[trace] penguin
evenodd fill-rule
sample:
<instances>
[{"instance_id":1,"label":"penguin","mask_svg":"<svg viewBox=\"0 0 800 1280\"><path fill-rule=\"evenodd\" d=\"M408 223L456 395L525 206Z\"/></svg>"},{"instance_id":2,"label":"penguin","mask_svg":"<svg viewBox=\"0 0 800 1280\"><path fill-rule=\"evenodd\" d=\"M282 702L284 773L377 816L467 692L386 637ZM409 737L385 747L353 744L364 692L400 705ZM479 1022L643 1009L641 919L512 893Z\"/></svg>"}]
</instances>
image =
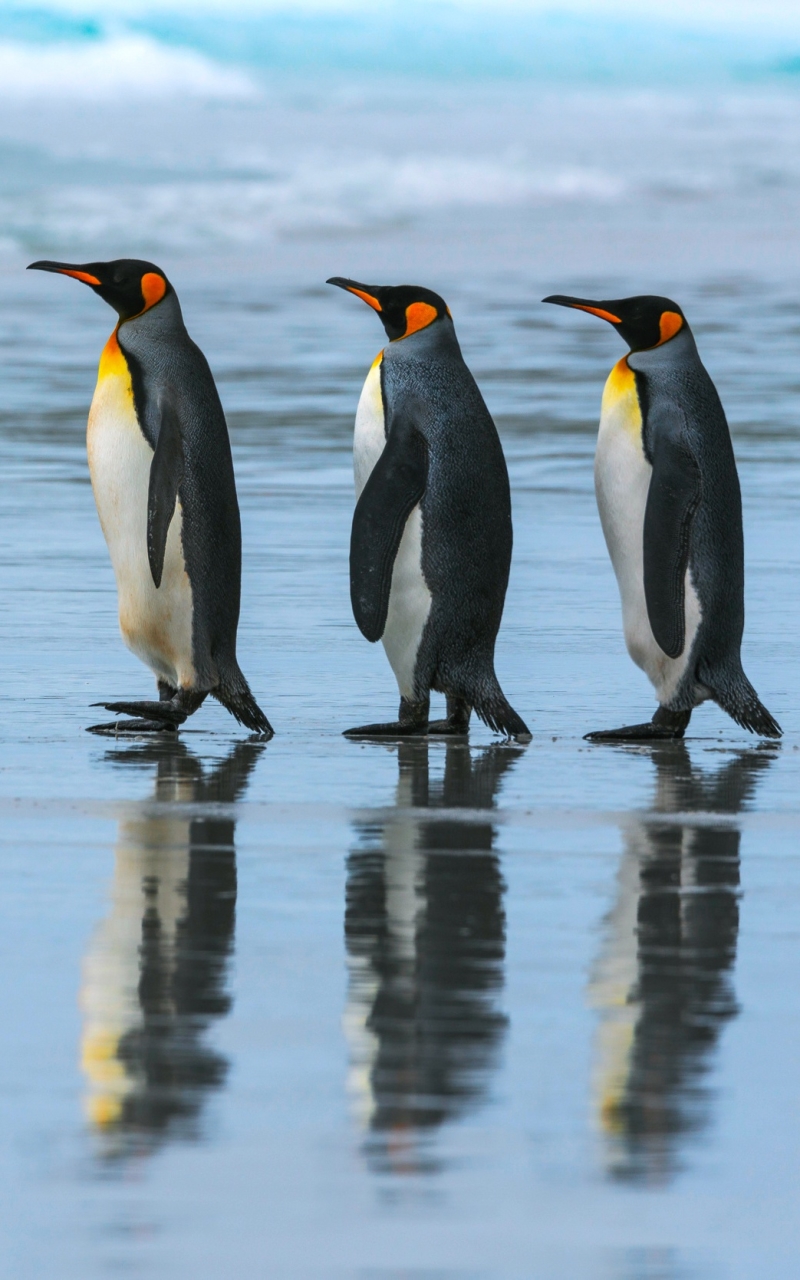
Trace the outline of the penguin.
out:
<instances>
[{"instance_id":1,"label":"penguin","mask_svg":"<svg viewBox=\"0 0 800 1280\"><path fill-rule=\"evenodd\" d=\"M175 731L211 694L245 727L271 738L273 731L239 667L235 652L240 603L241 529L227 424L208 362L187 333L176 292L160 268L147 261L122 259L78 265L47 261L34 262L28 269L64 274L85 283L118 312L119 320L101 355L97 383L88 418L87 447L93 493L117 581L120 629L125 643L155 674L160 700L95 703L135 719L89 727L99 733Z\"/></svg>"},{"instance_id":2,"label":"penguin","mask_svg":"<svg viewBox=\"0 0 800 1280\"><path fill-rule=\"evenodd\" d=\"M603 394L595 467L595 486L601 522L620 590L626 644L632 660L646 672L656 691L659 706L650 722L585 735L592 742L682 738L695 706L712 699L743 728L769 738L781 737L782 729L761 702L743 670L740 653L744 624L744 554L740 487L727 420L715 386L700 359L692 332L681 308L668 298L647 295L602 302L553 294L543 302L584 310L612 324L631 350L612 368Z\"/></svg>"},{"instance_id":3,"label":"penguin","mask_svg":"<svg viewBox=\"0 0 800 1280\"><path fill-rule=\"evenodd\" d=\"M351 600L356 624L371 643L381 638L401 695L398 721L347 729L345 736L370 738L432 734L466 735L472 708L492 730L519 739L531 736L524 722L508 703L494 672L494 650L503 610L512 554L511 504L507 468L497 431L479 390L462 356L450 312L440 295L418 286L374 286L335 276L326 282L356 295L379 314L390 342L372 364L362 391L355 420L354 464L357 498L350 545ZM446 694L447 719L429 722L430 690Z\"/></svg>"}]
</instances>

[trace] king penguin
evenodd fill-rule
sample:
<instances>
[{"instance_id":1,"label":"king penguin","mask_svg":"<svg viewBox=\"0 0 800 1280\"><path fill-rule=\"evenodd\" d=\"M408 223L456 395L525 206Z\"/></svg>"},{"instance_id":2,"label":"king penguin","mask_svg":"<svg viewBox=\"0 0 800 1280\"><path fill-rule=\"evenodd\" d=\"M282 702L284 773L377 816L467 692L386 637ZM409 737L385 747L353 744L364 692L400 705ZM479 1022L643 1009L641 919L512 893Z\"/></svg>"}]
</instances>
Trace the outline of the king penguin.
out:
<instances>
[{"instance_id":1,"label":"king penguin","mask_svg":"<svg viewBox=\"0 0 800 1280\"><path fill-rule=\"evenodd\" d=\"M378 313L390 341L372 365L361 394L355 421L354 462L357 501L352 528L350 555L351 598L355 620L368 641L382 640L401 695L398 721L349 729L346 736L466 735L472 708L492 730L517 738L530 736L526 725L505 698L494 671L494 650L503 610L512 554L511 504L507 468L497 431L479 390L462 356L449 309L439 295L417 286L371 286L335 276L327 282L355 294ZM447 720L429 722L430 690L446 694Z\"/></svg>"},{"instance_id":2,"label":"king penguin","mask_svg":"<svg viewBox=\"0 0 800 1280\"><path fill-rule=\"evenodd\" d=\"M105 709L137 718L91 728L98 733L174 731L212 694L243 726L269 737L273 729L254 698L235 656L240 602L241 530L230 445L224 414L208 363L186 331L177 295L162 271L150 262L126 259L79 265L39 260L28 268L67 275L85 283L118 312L119 321L102 353L87 428L88 459L95 501L117 581L120 629L126 645L155 673L160 701L101 702Z\"/></svg>"},{"instance_id":3,"label":"king penguin","mask_svg":"<svg viewBox=\"0 0 800 1280\"><path fill-rule=\"evenodd\" d=\"M607 741L682 738L695 706L711 698L743 728L774 739L783 731L760 701L743 670L740 653L744 624L744 554L740 487L728 425L716 388L701 361L686 316L675 302L659 296L637 296L622 300L598 301L554 295L543 301L588 312L612 324L631 350L612 369L604 389L595 464L595 487L602 526L620 590L626 644L632 660L646 672L656 690L659 706L650 722L586 735L589 740Z\"/></svg>"}]
</instances>

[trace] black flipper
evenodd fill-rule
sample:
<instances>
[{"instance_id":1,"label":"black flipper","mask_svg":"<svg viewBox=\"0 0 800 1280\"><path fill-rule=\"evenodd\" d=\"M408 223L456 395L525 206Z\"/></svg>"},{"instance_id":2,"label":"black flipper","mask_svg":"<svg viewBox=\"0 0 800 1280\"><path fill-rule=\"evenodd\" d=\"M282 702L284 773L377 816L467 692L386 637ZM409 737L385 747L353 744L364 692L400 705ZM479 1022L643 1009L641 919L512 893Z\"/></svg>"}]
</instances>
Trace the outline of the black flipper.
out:
<instances>
[{"instance_id":1,"label":"black flipper","mask_svg":"<svg viewBox=\"0 0 800 1280\"><path fill-rule=\"evenodd\" d=\"M160 403L160 426L149 478L147 537L149 562L152 576L156 588L160 587L162 577L166 543L170 524L174 514L179 487L183 476L184 458L179 419L174 407L166 400Z\"/></svg>"},{"instance_id":2,"label":"black flipper","mask_svg":"<svg viewBox=\"0 0 800 1280\"><path fill-rule=\"evenodd\" d=\"M682 654L685 642L685 577L688 560L691 524L701 496L701 479L699 467L688 443L685 422L679 406L670 406L670 410L659 413L657 421L648 422L648 436L651 441L653 469L644 518L644 587L649 621L655 640L666 655L674 659Z\"/></svg>"},{"instance_id":3,"label":"black flipper","mask_svg":"<svg viewBox=\"0 0 800 1280\"><path fill-rule=\"evenodd\" d=\"M424 494L427 482L428 462L427 442L417 428L410 411L406 409L393 416L384 450L373 470L357 504L352 525L350 556L351 601L355 620L364 637L372 642L379 640L385 628L394 562L408 516Z\"/></svg>"}]
</instances>

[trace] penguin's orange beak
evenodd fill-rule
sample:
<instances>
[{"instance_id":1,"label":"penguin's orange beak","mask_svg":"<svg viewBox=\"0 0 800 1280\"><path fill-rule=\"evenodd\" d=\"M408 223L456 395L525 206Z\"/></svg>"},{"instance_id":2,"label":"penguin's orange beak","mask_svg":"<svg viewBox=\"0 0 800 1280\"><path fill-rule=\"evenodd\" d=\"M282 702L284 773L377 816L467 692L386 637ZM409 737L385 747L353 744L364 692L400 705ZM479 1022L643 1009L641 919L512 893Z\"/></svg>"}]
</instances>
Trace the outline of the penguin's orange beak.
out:
<instances>
[{"instance_id":1,"label":"penguin's orange beak","mask_svg":"<svg viewBox=\"0 0 800 1280\"><path fill-rule=\"evenodd\" d=\"M543 302L582 310L614 324L622 324L622 318L588 300L577 299L562 295L552 295L545 298Z\"/></svg>"},{"instance_id":2,"label":"penguin's orange beak","mask_svg":"<svg viewBox=\"0 0 800 1280\"><path fill-rule=\"evenodd\" d=\"M334 285L354 294L360 298L378 313L382 312L382 305L374 292L372 292L370 286L366 286L345 278L337 277L327 279L326 283Z\"/></svg>"},{"instance_id":3,"label":"penguin's orange beak","mask_svg":"<svg viewBox=\"0 0 800 1280\"><path fill-rule=\"evenodd\" d=\"M91 286L98 287L102 285L99 278L78 266L42 260L29 265L27 269L40 270L67 275Z\"/></svg>"}]
</instances>

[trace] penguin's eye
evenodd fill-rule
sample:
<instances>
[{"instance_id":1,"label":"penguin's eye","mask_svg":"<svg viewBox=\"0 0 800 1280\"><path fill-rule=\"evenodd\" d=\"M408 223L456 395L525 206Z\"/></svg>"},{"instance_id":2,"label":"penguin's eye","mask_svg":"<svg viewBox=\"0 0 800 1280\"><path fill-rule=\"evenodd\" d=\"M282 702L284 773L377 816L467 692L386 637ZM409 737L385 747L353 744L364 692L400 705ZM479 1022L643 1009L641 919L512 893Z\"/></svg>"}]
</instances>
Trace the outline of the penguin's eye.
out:
<instances>
[{"instance_id":1,"label":"penguin's eye","mask_svg":"<svg viewBox=\"0 0 800 1280\"><path fill-rule=\"evenodd\" d=\"M113 284L120 285L124 283L125 278L123 274L119 272L114 274L113 280Z\"/></svg>"}]
</instances>

